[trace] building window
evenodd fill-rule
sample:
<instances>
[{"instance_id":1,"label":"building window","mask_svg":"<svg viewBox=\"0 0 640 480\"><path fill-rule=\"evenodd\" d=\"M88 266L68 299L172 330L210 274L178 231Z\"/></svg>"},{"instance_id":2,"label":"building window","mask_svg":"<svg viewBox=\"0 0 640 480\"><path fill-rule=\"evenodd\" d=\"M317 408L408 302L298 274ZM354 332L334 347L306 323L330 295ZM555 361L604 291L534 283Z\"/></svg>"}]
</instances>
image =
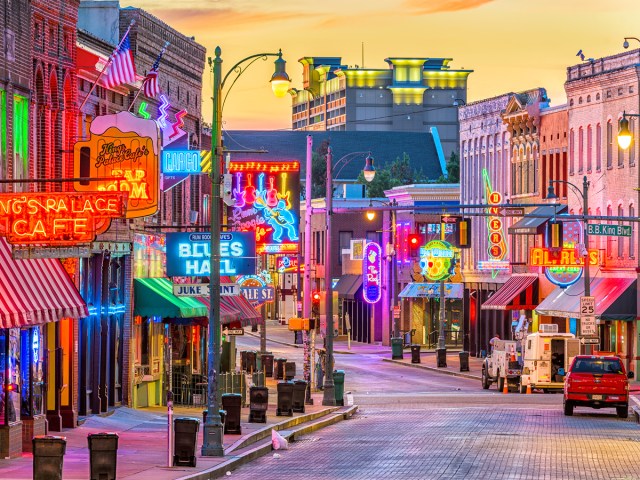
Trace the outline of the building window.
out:
<instances>
[{"instance_id":1,"label":"building window","mask_svg":"<svg viewBox=\"0 0 640 480\"><path fill-rule=\"evenodd\" d=\"M629 252L628 254L629 258L635 258L635 237L636 231L635 227L636 223L632 221L633 222L628 222L632 230L631 235L629 238ZM629 205L629 217L634 219L635 215L635 210L633 205Z\"/></svg>"},{"instance_id":2,"label":"building window","mask_svg":"<svg viewBox=\"0 0 640 480\"><path fill-rule=\"evenodd\" d=\"M592 153L593 148L592 141L592 128L590 124L587 128L587 135L586 158L586 163L587 163L586 167L588 172L591 172L592 168Z\"/></svg>"},{"instance_id":3,"label":"building window","mask_svg":"<svg viewBox=\"0 0 640 480\"><path fill-rule=\"evenodd\" d=\"M618 162L617 160L618 167L623 167L624 165L624 151L620 146L617 141L615 142L617 149L617 156Z\"/></svg>"},{"instance_id":4,"label":"building window","mask_svg":"<svg viewBox=\"0 0 640 480\"><path fill-rule=\"evenodd\" d=\"M29 103L27 98L18 95L14 95L13 100L13 152L14 178L19 179L26 179L29 174ZM15 185L15 191L27 191L28 187L25 185Z\"/></svg>"},{"instance_id":5,"label":"building window","mask_svg":"<svg viewBox=\"0 0 640 480\"><path fill-rule=\"evenodd\" d=\"M381 237L381 232L377 231L367 231L366 234L366 238L368 243L371 242L377 243L377 244L381 245L382 242Z\"/></svg>"},{"instance_id":6,"label":"building window","mask_svg":"<svg viewBox=\"0 0 640 480\"><path fill-rule=\"evenodd\" d=\"M578 173L583 173L584 169L584 132L581 126L578 133Z\"/></svg>"},{"instance_id":7,"label":"building window","mask_svg":"<svg viewBox=\"0 0 640 480\"><path fill-rule=\"evenodd\" d=\"M597 123L596 132L596 146L595 150L596 154L596 171L601 171L602 161L601 155L602 149L602 140L601 125Z\"/></svg>"},{"instance_id":8,"label":"building window","mask_svg":"<svg viewBox=\"0 0 640 480\"><path fill-rule=\"evenodd\" d=\"M350 249L350 243L353 237L353 231L339 231L339 241L338 264L342 266L342 257L343 249Z\"/></svg>"},{"instance_id":9,"label":"building window","mask_svg":"<svg viewBox=\"0 0 640 480\"><path fill-rule=\"evenodd\" d=\"M607 121L606 142L607 165L607 169L612 168L613 142L613 128L611 120Z\"/></svg>"},{"instance_id":10,"label":"building window","mask_svg":"<svg viewBox=\"0 0 640 480\"><path fill-rule=\"evenodd\" d=\"M575 137L574 130L572 129L569 136L569 175L573 175L575 172Z\"/></svg>"},{"instance_id":11,"label":"building window","mask_svg":"<svg viewBox=\"0 0 640 480\"><path fill-rule=\"evenodd\" d=\"M606 236L607 240L606 253L607 257L610 258L612 257L613 236ZM612 216L612 207L610 204L607 208L607 215L608 217ZM609 219L606 224L610 224L612 223Z\"/></svg>"},{"instance_id":12,"label":"building window","mask_svg":"<svg viewBox=\"0 0 640 480\"><path fill-rule=\"evenodd\" d=\"M633 140L636 136L635 127L635 123L636 123L634 118L629 118L629 129L632 135L632 142L628 150L629 158L629 165L631 166L635 165L636 151L636 144Z\"/></svg>"},{"instance_id":13,"label":"building window","mask_svg":"<svg viewBox=\"0 0 640 480\"><path fill-rule=\"evenodd\" d=\"M624 238L623 236L620 236L616 237L618 241L618 258L622 258L624 254ZM618 216L620 217L624 216L623 209L622 205L618 205ZM623 221L619 221L619 225L623 225Z\"/></svg>"}]
</instances>

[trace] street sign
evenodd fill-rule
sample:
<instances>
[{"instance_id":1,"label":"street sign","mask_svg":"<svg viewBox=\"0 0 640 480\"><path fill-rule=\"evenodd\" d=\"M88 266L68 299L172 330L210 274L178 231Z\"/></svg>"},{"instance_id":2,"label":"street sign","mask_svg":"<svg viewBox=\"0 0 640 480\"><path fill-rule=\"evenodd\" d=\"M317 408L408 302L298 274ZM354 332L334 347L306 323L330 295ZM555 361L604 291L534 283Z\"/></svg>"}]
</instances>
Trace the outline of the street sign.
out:
<instances>
[{"instance_id":1,"label":"street sign","mask_svg":"<svg viewBox=\"0 0 640 480\"><path fill-rule=\"evenodd\" d=\"M580 342L583 344L588 344L595 345L600 343L600 339L598 338L580 338Z\"/></svg>"},{"instance_id":2,"label":"street sign","mask_svg":"<svg viewBox=\"0 0 640 480\"><path fill-rule=\"evenodd\" d=\"M595 316L595 297L591 296L580 296L580 315L583 319L586 316Z\"/></svg>"},{"instance_id":3,"label":"street sign","mask_svg":"<svg viewBox=\"0 0 640 480\"><path fill-rule=\"evenodd\" d=\"M210 295L209 284L207 283L203 283L199 284L173 284L173 293L177 296L185 296L204 297ZM240 295L240 286L234 283L228 284L220 284L220 296L236 296Z\"/></svg>"},{"instance_id":4,"label":"street sign","mask_svg":"<svg viewBox=\"0 0 640 480\"><path fill-rule=\"evenodd\" d=\"M242 328L237 328L233 329L224 329L223 332L224 335L233 335L231 336L243 335L244 333L244 329Z\"/></svg>"},{"instance_id":5,"label":"street sign","mask_svg":"<svg viewBox=\"0 0 640 480\"><path fill-rule=\"evenodd\" d=\"M597 335L597 329L596 318L593 316L582 316L580 320L580 336L585 337L591 337Z\"/></svg>"},{"instance_id":6,"label":"street sign","mask_svg":"<svg viewBox=\"0 0 640 480\"><path fill-rule=\"evenodd\" d=\"M454 224L458 222L458 221L462 219L462 216L458 215L441 215L441 223L450 224Z\"/></svg>"},{"instance_id":7,"label":"street sign","mask_svg":"<svg viewBox=\"0 0 640 480\"><path fill-rule=\"evenodd\" d=\"M500 210L500 216L514 217L518 217L525 216L524 208L522 207L505 207Z\"/></svg>"},{"instance_id":8,"label":"street sign","mask_svg":"<svg viewBox=\"0 0 640 480\"><path fill-rule=\"evenodd\" d=\"M587 224L587 231L588 235L613 236L617 236L632 237L632 227L628 225L619 225L597 224Z\"/></svg>"},{"instance_id":9,"label":"street sign","mask_svg":"<svg viewBox=\"0 0 640 480\"><path fill-rule=\"evenodd\" d=\"M400 307L399 305L395 305L394 307L393 305L393 318L395 319L399 319L400 317Z\"/></svg>"}]
</instances>

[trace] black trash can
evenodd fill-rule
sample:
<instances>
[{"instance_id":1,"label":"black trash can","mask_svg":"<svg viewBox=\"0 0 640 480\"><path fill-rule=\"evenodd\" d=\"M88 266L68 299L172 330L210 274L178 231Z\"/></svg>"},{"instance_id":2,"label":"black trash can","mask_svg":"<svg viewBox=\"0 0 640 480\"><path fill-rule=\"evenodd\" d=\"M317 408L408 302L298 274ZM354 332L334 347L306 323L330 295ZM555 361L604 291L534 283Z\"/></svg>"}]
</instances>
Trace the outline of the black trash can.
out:
<instances>
[{"instance_id":1,"label":"black trash can","mask_svg":"<svg viewBox=\"0 0 640 480\"><path fill-rule=\"evenodd\" d=\"M63 459L66 449L66 437L45 435L41 436L36 436L32 439L33 451L33 480L62 480Z\"/></svg>"},{"instance_id":2,"label":"black trash can","mask_svg":"<svg viewBox=\"0 0 640 480\"><path fill-rule=\"evenodd\" d=\"M277 380L284 380L286 358L276 358L275 361L275 365L274 378Z\"/></svg>"},{"instance_id":3,"label":"black trash can","mask_svg":"<svg viewBox=\"0 0 640 480\"><path fill-rule=\"evenodd\" d=\"M248 372L255 372L257 367L256 363L257 357L257 352L255 351L247 351L246 354L246 369L244 369Z\"/></svg>"},{"instance_id":4,"label":"black trash can","mask_svg":"<svg viewBox=\"0 0 640 480\"><path fill-rule=\"evenodd\" d=\"M196 452L197 434L199 430L200 422L197 418L184 417L184 418L174 418L174 449L173 466L187 466L196 467Z\"/></svg>"},{"instance_id":5,"label":"black trash can","mask_svg":"<svg viewBox=\"0 0 640 480\"><path fill-rule=\"evenodd\" d=\"M220 359L220 373L228 373L230 370L231 351L230 342L222 342L222 353Z\"/></svg>"},{"instance_id":6,"label":"black trash can","mask_svg":"<svg viewBox=\"0 0 640 480\"><path fill-rule=\"evenodd\" d=\"M445 368L447 367L446 358L446 349L436 349L437 363L437 367L440 368Z\"/></svg>"},{"instance_id":7,"label":"black trash can","mask_svg":"<svg viewBox=\"0 0 640 480\"><path fill-rule=\"evenodd\" d=\"M116 480L116 468L118 444L119 435L115 433L99 433L87 435L90 457L90 480Z\"/></svg>"},{"instance_id":8,"label":"black trash can","mask_svg":"<svg viewBox=\"0 0 640 480\"><path fill-rule=\"evenodd\" d=\"M469 352L467 351L466 351L459 352L460 371L469 371Z\"/></svg>"},{"instance_id":9,"label":"black trash can","mask_svg":"<svg viewBox=\"0 0 640 480\"><path fill-rule=\"evenodd\" d=\"M294 384L292 402L292 408L293 412L305 413L305 403L307 386L307 382L303 380L297 380L293 382Z\"/></svg>"},{"instance_id":10,"label":"black trash can","mask_svg":"<svg viewBox=\"0 0 640 480\"><path fill-rule=\"evenodd\" d=\"M422 363L421 362L420 352L421 346L417 344L413 344L412 346L411 344L411 363L416 364Z\"/></svg>"},{"instance_id":11,"label":"black trash can","mask_svg":"<svg viewBox=\"0 0 640 480\"><path fill-rule=\"evenodd\" d=\"M247 351L240 351L240 367L242 371L246 371L247 370L246 365L247 367Z\"/></svg>"},{"instance_id":12,"label":"black trash can","mask_svg":"<svg viewBox=\"0 0 640 480\"><path fill-rule=\"evenodd\" d=\"M226 415L224 427L224 434L241 434L241 418L242 396L241 394L232 393L222 394L222 408L226 411Z\"/></svg>"},{"instance_id":13,"label":"black trash can","mask_svg":"<svg viewBox=\"0 0 640 480\"><path fill-rule=\"evenodd\" d=\"M293 400L294 384L291 382L285 381L283 382L279 382L277 386L277 405L276 416L293 416Z\"/></svg>"},{"instance_id":14,"label":"black trash can","mask_svg":"<svg viewBox=\"0 0 640 480\"><path fill-rule=\"evenodd\" d=\"M273 377L274 367L274 355L272 354L262 354L261 359L262 357L262 369L265 373L267 378L268 377Z\"/></svg>"},{"instance_id":15,"label":"black trash can","mask_svg":"<svg viewBox=\"0 0 640 480\"><path fill-rule=\"evenodd\" d=\"M334 393L335 397L336 405L340 406L344 406L344 384L345 374L344 370L334 370L333 374L334 386Z\"/></svg>"},{"instance_id":16,"label":"black trash can","mask_svg":"<svg viewBox=\"0 0 640 480\"><path fill-rule=\"evenodd\" d=\"M249 423L266 423L266 415L268 407L268 388L263 386L254 386L250 388L250 404Z\"/></svg>"},{"instance_id":17,"label":"black trash can","mask_svg":"<svg viewBox=\"0 0 640 480\"><path fill-rule=\"evenodd\" d=\"M296 373L296 366L295 362L285 362L285 376L284 380L290 381L289 380L294 380Z\"/></svg>"}]
</instances>

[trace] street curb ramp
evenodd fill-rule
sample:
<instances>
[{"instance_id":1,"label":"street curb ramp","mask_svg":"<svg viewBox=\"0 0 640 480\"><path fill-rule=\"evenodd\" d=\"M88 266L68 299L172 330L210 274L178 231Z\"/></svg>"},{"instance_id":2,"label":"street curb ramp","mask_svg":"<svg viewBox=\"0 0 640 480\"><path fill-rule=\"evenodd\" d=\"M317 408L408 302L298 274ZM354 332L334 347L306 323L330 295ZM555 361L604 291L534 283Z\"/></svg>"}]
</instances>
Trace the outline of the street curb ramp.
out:
<instances>
[{"instance_id":1,"label":"street curb ramp","mask_svg":"<svg viewBox=\"0 0 640 480\"><path fill-rule=\"evenodd\" d=\"M288 442L294 442L297 437L310 433L350 418L358 411L358 405L353 406L331 409L315 413L309 416L295 418L258 430L249 438L240 440L226 450L231 455L225 455L226 461L206 470L181 477L177 480L207 480L219 478L225 476L227 471L232 471L244 465L273 451L271 440L271 430L277 430Z\"/></svg>"}]
</instances>

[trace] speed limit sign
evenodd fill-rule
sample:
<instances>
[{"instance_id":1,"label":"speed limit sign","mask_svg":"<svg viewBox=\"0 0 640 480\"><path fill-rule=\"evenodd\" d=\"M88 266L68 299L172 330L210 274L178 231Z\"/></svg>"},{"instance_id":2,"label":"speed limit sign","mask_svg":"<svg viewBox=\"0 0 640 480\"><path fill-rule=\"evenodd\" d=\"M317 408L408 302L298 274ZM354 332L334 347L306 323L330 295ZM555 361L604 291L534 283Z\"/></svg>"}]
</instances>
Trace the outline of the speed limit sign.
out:
<instances>
[{"instance_id":1,"label":"speed limit sign","mask_svg":"<svg viewBox=\"0 0 640 480\"><path fill-rule=\"evenodd\" d=\"M595 316L595 297L591 296L580 296L580 317L589 316Z\"/></svg>"}]
</instances>

